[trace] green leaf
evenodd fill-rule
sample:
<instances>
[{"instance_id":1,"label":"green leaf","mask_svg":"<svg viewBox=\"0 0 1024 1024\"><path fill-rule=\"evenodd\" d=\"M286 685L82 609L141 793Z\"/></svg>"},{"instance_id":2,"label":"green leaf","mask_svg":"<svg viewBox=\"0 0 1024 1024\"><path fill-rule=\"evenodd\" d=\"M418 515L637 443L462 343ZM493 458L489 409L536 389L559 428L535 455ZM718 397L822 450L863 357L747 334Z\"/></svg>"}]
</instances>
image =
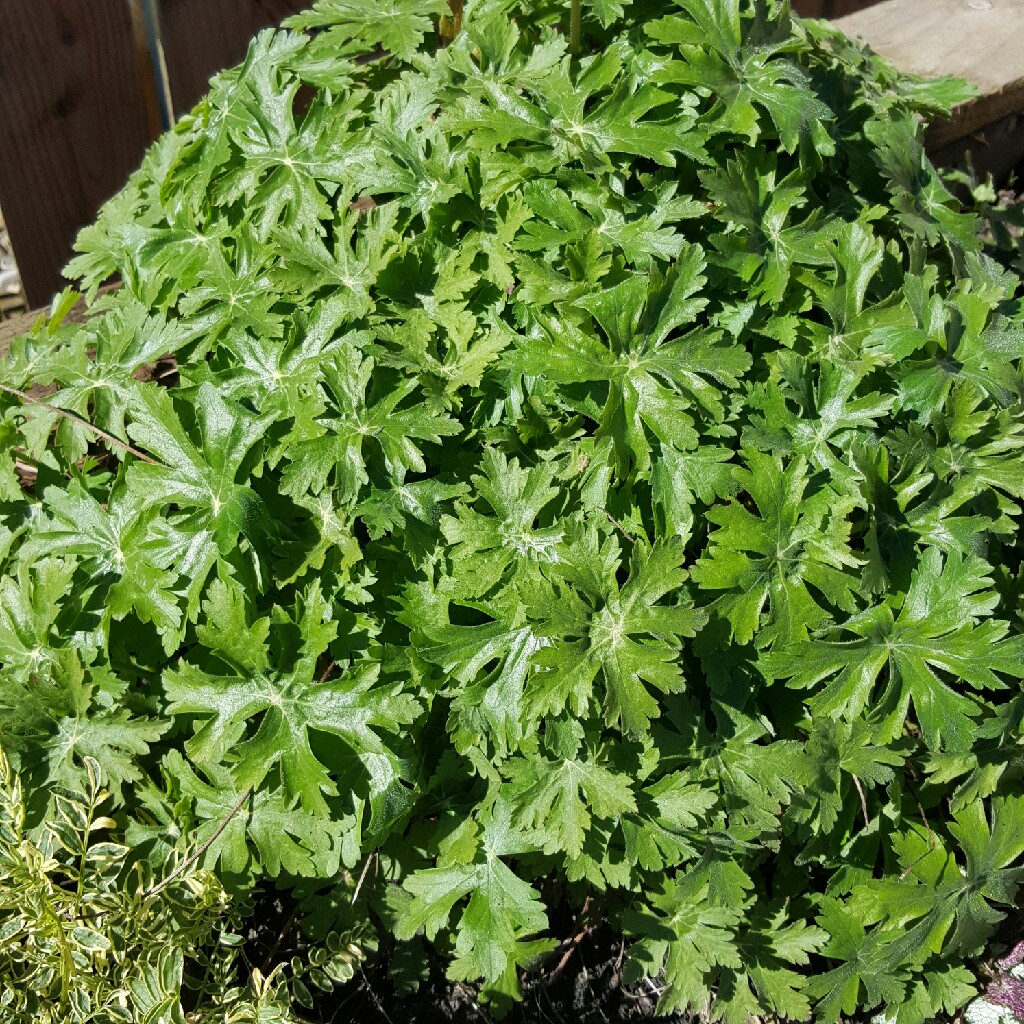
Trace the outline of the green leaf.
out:
<instances>
[{"instance_id":1,"label":"green leaf","mask_svg":"<svg viewBox=\"0 0 1024 1024\"><path fill-rule=\"evenodd\" d=\"M403 59L409 59L418 50L426 34L433 31L434 20L449 13L447 5L441 0L386 0L383 4L368 0L317 0L310 11L291 16L284 24L291 29L325 29L331 34L345 40L353 54L371 51L378 45Z\"/></svg>"},{"instance_id":2,"label":"green leaf","mask_svg":"<svg viewBox=\"0 0 1024 1024\"><path fill-rule=\"evenodd\" d=\"M742 454L746 468L736 468L733 475L760 515L756 515L740 501L711 509L705 517L719 528L710 535L706 551L691 573L702 590L726 592L713 604L728 620L737 643L748 643L758 634L758 645L797 640L827 619L829 606L852 611L857 580L849 571L860 563L848 545L850 526L845 517L854 505L827 486L810 484L806 463L799 458L786 465L779 459L748 449ZM761 622L767 604L767 618Z\"/></svg>"},{"instance_id":3,"label":"green leaf","mask_svg":"<svg viewBox=\"0 0 1024 1024\"><path fill-rule=\"evenodd\" d=\"M457 903L468 895L470 899L463 909L456 930L456 959L451 968L452 976L459 978L483 978L488 981L498 981L510 965L521 962L525 936L547 928L547 918L536 891L513 872L501 858L529 848L521 833L511 826L508 806L497 806L488 819L478 840L473 841L474 852L468 862L414 871L405 881L404 887L414 898L399 914L395 934L400 938L411 938L422 928L431 938L447 923Z\"/></svg>"},{"instance_id":4,"label":"green leaf","mask_svg":"<svg viewBox=\"0 0 1024 1024\"><path fill-rule=\"evenodd\" d=\"M712 792L718 791L720 803L728 813L730 822L770 832L777 827L782 810L813 777L803 745L796 740L772 739L765 723L726 707L715 709L716 719L714 731L701 724L690 740L690 749L681 755L691 779ZM669 728L659 727L655 733L658 744L668 756L679 756L682 738ZM680 723L677 714L671 724L678 727Z\"/></svg>"},{"instance_id":5,"label":"green leaf","mask_svg":"<svg viewBox=\"0 0 1024 1024\"><path fill-rule=\"evenodd\" d=\"M220 673L188 662L165 672L163 681L170 715L196 715L196 731L185 747L196 763L205 768L226 765L239 788L257 788L276 767L287 798L298 797L305 811L326 815L328 808L325 798L339 792L324 764L311 749L311 732L325 733L338 737L367 766L374 756L390 753L378 732L392 732L415 719L420 707L414 697L402 693L400 684L377 684L379 666L367 665L349 670L339 679L321 682L316 675L316 661L336 632L336 624L324 625L325 604L317 584L311 585L291 624L299 631L303 646L281 665L270 665L259 641L242 643L245 661L237 661L218 637L214 651L232 670ZM228 608L219 604L208 608L208 614L223 614ZM234 612L222 628L237 626ZM266 635L261 626L256 636Z\"/></svg>"},{"instance_id":6,"label":"green leaf","mask_svg":"<svg viewBox=\"0 0 1024 1024\"><path fill-rule=\"evenodd\" d=\"M56 662L60 646L54 627L75 570L74 564L66 560L54 558L20 563L16 574L5 575L0 581L0 658L4 667L3 682L25 685L35 673L47 673L48 666Z\"/></svg>"},{"instance_id":7,"label":"green leaf","mask_svg":"<svg viewBox=\"0 0 1024 1024\"><path fill-rule=\"evenodd\" d=\"M712 506L717 498L730 497L735 494L739 486L733 475L732 452L726 449L703 445L691 451L681 452L663 445L658 459L653 462L651 474L652 500L664 515L667 532L676 534L685 541L689 539L695 523L695 505Z\"/></svg>"},{"instance_id":8,"label":"green leaf","mask_svg":"<svg viewBox=\"0 0 1024 1024\"><path fill-rule=\"evenodd\" d=\"M543 841L543 850L549 854L564 853L570 858L579 857L593 816L614 822L619 816L637 810L632 788L626 777L609 769L593 758L567 758L555 763L541 757L514 759L507 768L522 791L517 798L517 819L524 821Z\"/></svg>"},{"instance_id":9,"label":"green leaf","mask_svg":"<svg viewBox=\"0 0 1024 1024\"><path fill-rule=\"evenodd\" d=\"M650 976L663 972L668 986L659 999L657 1013L664 1014L691 1009L704 1013L711 1003L711 983L721 967L739 968L741 963L735 939L735 929L740 919L739 909L713 904L704 872L694 872L687 877L663 881L648 895L644 909L627 913L625 923L629 931L642 937L630 950L627 979L640 973Z\"/></svg>"},{"instance_id":10,"label":"green leaf","mask_svg":"<svg viewBox=\"0 0 1024 1024\"><path fill-rule=\"evenodd\" d=\"M824 260L820 245L829 236L816 225L817 215L813 213L796 223L796 215L808 202L802 174L798 170L780 178L777 158L772 152L746 150L717 168L701 172L701 179L715 204L714 215L726 225L726 230L710 238L726 267L736 273L743 283L752 283L759 295L772 305L782 304L789 286L795 264L818 264Z\"/></svg>"},{"instance_id":11,"label":"green leaf","mask_svg":"<svg viewBox=\"0 0 1024 1024\"><path fill-rule=\"evenodd\" d=\"M517 749L528 728L524 694L531 669L530 658L543 644L518 615L510 621L499 618L476 626L459 626L446 621L447 616L434 612L431 617L434 621L421 627L425 640L418 648L419 654L442 669L463 685L453 697L449 726L457 749L468 753L485 735L490 737L497 752L502 754Z\"/></svg>"},{"instance_id":12,"label":"green leaf","mask_svg":"<svg viewBox=\"0 0 1024 1024\"><path fill-rule=\"evenodd\" d=\"M826 1021L834 1023L857 1007L875 1008L882 1004L886 1006L899 1006L905 997L907 972L899 968L917 949L922 936L917 928L905 933L877 930L867 933L855 915L850 913L837 899L825 898L817 921L829 935L829 939L820 952L829 959L842 961L841 965L810 979L806 991L815 1002L815 1011Z\"/></svg>"},{"instance_id":13,"label":"green leaf","mask_svg":"<svg viewBox=\"0 0 1024 1024\"><path fill-rule=\"evenodd\" d=\"M706 620L705 614L686 603L662 604L659 599L681 587L687 575L681 567L682 546L673 540L657 544L649 553L635 553L628 580L620 588L615 578L619 562L609 541L599 548L596 532L588 531L565 547L553 570L560 584L528 608L528 617L536 622L535 630L548 642L533 658L541 670L528 682L527 699L536 714L555 715L567 707L576 715L584 714L592 703L600 702L608 725L620 722L625 733L639 737L647 731L651 719L659 714L659 706L649 687L664 693L679 690L685 685L677 656L682 637L692 637ZM594 693L594 682L600 679L604 689Z\"/></svg>"},{"instance_id":14,"label":"green leaf","mask_svg":"<svg viewBox=\"0 0 1024 1024\"><path fill-rule=\"evenodd\" d=\"M323 818L300 809L278 789L252 793L236 784L228 771L214 767L203 768L211 782L204 781L178 751L170 751L163 760L165 770L182 796L188 800L199 825L191 837L199 849L205 847L203 863L213 869L218 868L231 875L240 875L252 870L256 863L270 875L328 876L338 870L341 835L347 823Z\"/></svg>"},{"instance_id":15,"label":"green leaf","mask_svg":"<svg viewBox=\"0 0 1024 1024\"><path fill-rule=\"evenodd\" d=\"M289 463L283 475L284 492L296 497L322 491L330 479L342 502L353 502L370 478L370 470L394 484L403 484L407 471L422 472L427 468L417 441L438 442L461 431L460 425L450 417L413 406L401 408L402 402L413 389L415 383L409 379L375 401L366 395L374 368L373 358L364 358L354 348L335 355L322 369L330 398L326 413L313 428L313 437L286 439L286 453Z\"/></svg>"},{"instance_id":16,"label":"green leaf","mask_svg":"<svg viewBox=\"0 0 1024 1024\"><path fill-rule=\"evenodd\" d=\"M117 706L125 688L91 651L85 648L79 652L73 649L52 650L29 687L18 686L8 678L0 688L0 710L5 716L5 746L19 755L24 768L31 769L39 787L60 786L71 792L80 791L87 781L86 761L91 761L102 776L102 782L120 803L125 797L125 789L143 781L145 757L168 730L168 723L129 707Z\"/></svg>"},{"instance_id":17,"label":"green leaf","mask_svg":"<svg viewBox=\"0 0 1024 1024\"><path fill-rule=\"evenodd\" d=\"M607 382L598 435L611 439L617 471L624 476L632 462L642 475L651 469L649 432L666 445L682 451L696 447L695 414L721 419L724 413L722 388L735 388L750 365L750 356L741 346L721 344L721 333L696 329L676 337L673 332L693 322L707 300L691 298L703 286L704 253L698 246L687 246L665 281L632 276L612 288L580 300L577 304L591 314L607 339L607 345L569 322L545 322L545 338L521 342L520 364L524 371L565 384Z\"/></svg>"},{"instance_id":18,"label":"green leaf","mask_svg":"<svg viewBox=\"0 0 1024 1024\"><path fill-rule=\"evenodd\" d=\"M827 718L815 720L805 750L813 779L798 799L796 815L809 820L812 832L826 836L832 834L840 818L848 823L860 809L858 798L862 793L867 806L867 794L873 786L886 785L896 777L895 769L904 765L904 753L873 742L872 731L861 719L852 724ZM864 821L864 827L870 827L870 821Z\"/></svg>"},{"instance_id":19,"label":"green leaf","mask_svg":"<svg viewBox=\"0 0 1024 1024\"><path fill-rule=\"evenodd\" d=\"M24 556L47 553L79 556L95 578L109 581L106 597L110 614L121 619L133 610L143 622L151 622L165 635L165 646L172 649L178 645L181 616L173 590L178 574L158 567L149 560L144 544L155 510L140 503L138 494L121 488L112 493L105 508L85 488L76 482L65 490L55 487L48 488L45 497L50 519L48 526L37 530L22 550Z\"/></svg>"},{"instance_id":20,"label":"green leaf","mask_svg":"<svg viewBox=\"0 0 1024 1024\"><path fill-rule=\"evenodd\" d=\"M745 134L751 143L758 142L762 129L757 107L763 108L770 116L784 151L794 152L801 143L811 143L821 154L832 155L835 147L825 125L834 120L834 113L815 95L805 74L796 64L778 55L790 48L785 22L771 25L772 35L756 36L757 30L766 28L763 22L741 18L739 0L676 0L690 18L670 17L651 24L647 30L657 41L678 44L682 58L664 71L659 79L707 88L715 99L711 124L716 131Z\"/></svg>"},{"instance_id":21,"label":"green leaf","mask_svg":"<svg viewBox=\"0 0 1024 1024\"><path fill-rule=\"evenodd\" d=\"M125 438L125 418L137 386L133 377L142 367L176 351L190 338L187 330L154 314L143 303L126 301L122 306L94 323L75 346L64 349L52 364L53 378L61 387L50 403L75 412L95 425L120 438Z\"/></svg>"},{"instance_id":22,"label":"green leaf","mask_svg":"<svg viewBox=\"0 0 1024 1024\"><path fill-rule=\"evenodd\" d=\"M649 82L640 85L622 76L606 96L606 89L622 67L620 49L610 48L573 79L567 58L530 84L525 96L510 85L484 80L480 96L463 95L442 115L441 124L448 133L470 135L474 146L486 149L526 142L539 168L547 172L569 161L582 159L599 166L610 164L608 153L639 154L669 168L675 166L676 151L700 160L704 149L686 108L676 107L675 118L650 116L677 98Z\"/></svg>"},{"instance_id":23,"label":"green leaf","mask_svg":"<svg viewBox=\"0 0 1024 1024\"><path fill-rule=\"evenodd\" d=\"M259 551L273 532L261 498L248 483L238 483L238 478L258 457L260 441L272 418L258 416L221 397L213 386L204 383L195 396L196 431L193 439L179 418L169 393L157 387L139 389L129 432L134 441L163 464L135 463L128 469L127 488L145 496L146 504L174 505L190 513L177 529L192 535L208 530L223 555L234 549L241 534Z\"/></svg>"},{"instance_id":24,"label":"green leaf","mask_svg":"<svg viewBox=\"0 0 1024 1024\"><path fill-rule=\"evenodd\" d=\"M528 572L531 564L556 562L558 557L557 549L565 534L561 525L540 526L537 521L543 511L560 493L554 482L555 470L547 464L523 469L517 459L508 461L500 451L490 448L481 459L482 474L471 477L475 500L485 502L490 513L479 512L467 503L457 504L457 517L442 516L440 526L458 569L459 592L468 595L481 595L510 573Z\"/></svg>"},{"instance_id":25,"label":"green leaf","mask_svg":"<svg viewBox=\"0 0 1024 1024\"><path fill-rule=\"evenodd\" d=\"M797 643L764 656L762 666L768 677L788 679L790 687L811 688L829 681L807 700L815 714L841 716L851 720L861 715L871 701L875 709L870 718L879 726L879 738L888 741L900 733L912 705L929 749L963 750L970 744L971 721L983 712L978 700L943 680L945 675L978 691L1001 689L1006 685L1002 677L1022 678L1022 636L1007 637L1007 624L989 617L994 602L989 590L988 566L979 559L950 556L944 560L938 549L930 548L921 557L902 608L896 613L889 604L875 605L835 628L833 634L850 633L858 639L842 640L826 637ZM876 690L882 669L888 669L888 679Z\"/></svg>"},{"instance_id":26,"label":"green leaf","mask_svg":"<svg viewBox=\"0 0 1024 1024\"><path fill-rule=\"evenodd\" d=\"M749 1020L749 1013L767 1009L786 1019L805 1020L811 1016L810 1002L804 993L805 981L801 974L792 968L808 965L811 954L817 953L828 937L824 930L801 921L788 921L785 909L770 915L759 915L737 938L743 965L740 970L730 969L723 970L714 1006L713 1017L731 1024Z\"/></svg>"}]
</instances>

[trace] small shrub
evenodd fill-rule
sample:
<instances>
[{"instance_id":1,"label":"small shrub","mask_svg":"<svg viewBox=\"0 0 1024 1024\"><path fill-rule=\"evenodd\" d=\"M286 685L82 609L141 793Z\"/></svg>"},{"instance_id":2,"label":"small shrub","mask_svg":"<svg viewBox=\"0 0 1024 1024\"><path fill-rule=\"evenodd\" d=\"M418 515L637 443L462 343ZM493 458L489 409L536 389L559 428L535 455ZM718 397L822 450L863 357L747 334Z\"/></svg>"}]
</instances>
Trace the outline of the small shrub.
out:
<instances>
[{"instance_id":1,"label":"small shrub","mask_svg":"<svg viewBox=\"0 0 1024 1024\"><path fill-rule=\"evenodd\" d=\"M828 1021L877 1007L902 1024L954 1010L975 990L969 967L1016 896L1024 838L1020 517L1024 327L1019 279L982 250L979 219L961 209L925 158L919 123L965 95L958 84L912 82L824 25L792 20L786 3L730 0L584 4L579 54L568 53L567 10L551 2L467 2L459 31L439 0L378 5L322 0L287 31L259 35L242 66L222 75L80 238L69 276L80 281L95 315L85 326L62 326L71 292L6 362L0 462L0 727L30 794L84 787L82 756L93 757L138 857L160 864L186 832L231 893L272 880L305 901L309 934L379 935L403 984L414 985L433 947L454 979L482 981L484 999L515 998L522 973L558 945L550 911L585 904L626 936L626 978L661 977L663 1011L690 1008L733 1024L763 1015ZM159 358L168 381L137 379Z\"/></svg>"},{"instance_id":2,"label":"small shrub","mask_svg":"<svg viewBox=\"0 0 1024 1024\"><path fill-rule=\"evenodd\" d=\"M7 1024L74 1024L87 1022L184 1024L183 993L189 1024L275 1024L291 1019L280 969L268 977L253 970L248 991L237 985L236 935L223 929L242 923L237 909L213 874L184 862L157 884L144 861L131 862L129 846L110 838L116 822L101 813L110 796L100 785L100 764L84 757L85 790L78 792L55 789L50 811L34 837L26 826L26 811L20 782L0 750L0 1018Z\"/></svg>"}]
</instances>

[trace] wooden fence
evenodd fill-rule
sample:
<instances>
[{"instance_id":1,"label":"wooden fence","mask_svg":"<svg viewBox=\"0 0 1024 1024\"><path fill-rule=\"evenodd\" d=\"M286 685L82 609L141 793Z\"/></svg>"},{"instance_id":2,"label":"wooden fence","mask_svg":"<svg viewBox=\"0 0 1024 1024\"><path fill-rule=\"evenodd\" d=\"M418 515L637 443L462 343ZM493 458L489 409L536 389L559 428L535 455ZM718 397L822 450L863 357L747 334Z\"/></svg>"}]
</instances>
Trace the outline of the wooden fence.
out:
<instances>
[{"instance_id":1,"label":"wooden fence","mask_svg":"<svg viewBox=\"0 0 1024 1024\"><path fill-rule=\"evenodd\" d=\"M93 220L100 204L120 188L140 161L146 147L167 124L168 105L175 115L187 110L204 94L210 75L243 59L249 39L258 31L307 6L312 0L0 0L0 201L30 307L42 305L64 285L59 270L71 256L71 244L79 229ZM794 0L798 11L812 16L837 16L874 0Z\"/></svg>"},{"instance_id":2,"label":"wooden fence","mask_svg":"<svg viewBox=\"0 0 1024 1024\"><path fill-rule=\"evenodd\" d=\"M835 19L862 10L880 1L878 0L792 0L792 5L795 11L805 17Z\"/></svg>"},{"instance_id":3,"label":"wooden fence","mask_svg":"<svg viewBox=\"0 0 1024 1024\"><path fill-rule=\"evenodd\" d=\"M79 229L93 220L98 206L121 186L140 161L145 148L163 130L165 119L160 105L165 93L175 114L189 109L204 92L210 75L241 60L252 34L307 6L306 0L0 0L0 201L30 306L42 305L63 284L59 270L71 256L71 244ZM166 68L164 76L154 43L158 33Z\"/></svg>"}]
</instances>

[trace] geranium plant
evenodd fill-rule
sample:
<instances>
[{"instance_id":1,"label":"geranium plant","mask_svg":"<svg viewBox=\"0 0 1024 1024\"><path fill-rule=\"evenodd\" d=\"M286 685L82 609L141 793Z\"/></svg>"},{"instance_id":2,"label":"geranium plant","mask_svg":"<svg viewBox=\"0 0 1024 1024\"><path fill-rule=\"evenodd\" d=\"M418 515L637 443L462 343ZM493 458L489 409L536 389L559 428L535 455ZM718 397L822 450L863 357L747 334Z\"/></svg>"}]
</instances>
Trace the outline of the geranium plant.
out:
<instances>
[{"instance_id":1,"label":"geranium plant","mask_svg":"<svg viewBox=\"0 0 1024 1024\"><path fill-rule=\"evenodd\" d=\"M624 935L626 979L662 978L661 1010L690 1009L736 1024L761 1016L829 1021L876 1007L901 1024L952 1011L975 991L970 966L1015 898L1024 843L1020 501L1024 497L1021 280L984 253L978 223L945 188L923 151L920 124L966 94L960 83L912 81L822 23L800 22L777 0L593 0L577 10L548 0L476 0L454 20L442 0L321 0L282 31L262 33L81 235L68 273L91 303L86 325L63 326L71 292L3 364L0 432L0 736L41 816L50 787L81 788L94 761L136 855L158 865L185 846L233 892L271 883L307 899L309 931L371 927L405 978L427 965L427 947L492 1000L516 996L522 975L559 944L554 911L585 904Z\"/></svg>"}]
</instances>

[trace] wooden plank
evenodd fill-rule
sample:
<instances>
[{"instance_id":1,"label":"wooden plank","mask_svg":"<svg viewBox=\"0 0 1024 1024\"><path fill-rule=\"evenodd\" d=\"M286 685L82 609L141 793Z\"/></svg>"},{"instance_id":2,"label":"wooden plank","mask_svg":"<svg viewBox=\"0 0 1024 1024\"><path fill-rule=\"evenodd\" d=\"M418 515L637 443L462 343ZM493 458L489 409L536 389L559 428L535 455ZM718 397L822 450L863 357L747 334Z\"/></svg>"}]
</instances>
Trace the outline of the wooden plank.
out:
<instances>
[{"instance_id":1,"label":"wooden plank","mask_svg":"<svg viewBox=\"0 0 1024 1024\"><path fill-rule=\"evenodd\" d=\"M0 155L0 200L30 306L42 305L63 283L59 271L72 255L71 244L79 229L93 220L99 205L119 188L140 161L150 137L139 81L128 6L124 0L3 0L0 39Z\"/></svg>"},{"instance_id":2,"label":"wooden plank","mask_svg":"<svg viewBox=\"0 0 1024 1024\"><path fill-rule=\"evenodd\" d=\"M161 35L175 114L179 116L190 109L207 91L209 78L219 71L237 64L244 58L250 39L261 29L279 24L284 18L310 6L310 0L160 0Z\"/></svg>"},{"instance_id":3,"label":"wooden plank","mask_svg":"<svg viewBox=\"0 0 1024 1024\"><path fill-rule=\"evenodd\" d=\"M16 337L30 332L39 316L48 312L46 309L18 313L8 319L0 321L0 361L10 355L10 344Z\"/></svg>"},{"instance_id":4,"label":"wooden plank","mask_svg":"<svg viewBox=\"0 0 1024 1024\"><path fill-rule=\"evenodd\" d=\"M0 322L0 360L9 356L11 343L18 336L31 332L40 315L48 318L53 314L49 305L41 308L33 309L15 314L8 319ZM63 324L77 324L85 322L90 315L83 298L80 298L65 317ZM116 290L121 286L117 281L99 288L99 295Z\"/></svg>"},{"instance_id":5,"label":"wooden plank","mask_svg":"<svg viewBox=\"0 0 1024 1024\"><path fill-rule=\"evenodd\" d=\"M930 127L927 139L930 148L942 146L1024 109L1024 0L885 0L868 9L837 20L836 25L850 36L862 39L902 70L929 78L945 75L961 77L975 85L983 95L957 107L951 120L936 122Z\"/></svg>"},{"instance_id":6,"label":"wooden plank","mask_svg":"<svg viewBox=\"0 0 1024 1024\"><path fill-rule=\"evenodd\" d=\"M803 17L835 19L871 6L880 0L792 0L792 7L795 13Z\"/></svg>"}]
</instances>

